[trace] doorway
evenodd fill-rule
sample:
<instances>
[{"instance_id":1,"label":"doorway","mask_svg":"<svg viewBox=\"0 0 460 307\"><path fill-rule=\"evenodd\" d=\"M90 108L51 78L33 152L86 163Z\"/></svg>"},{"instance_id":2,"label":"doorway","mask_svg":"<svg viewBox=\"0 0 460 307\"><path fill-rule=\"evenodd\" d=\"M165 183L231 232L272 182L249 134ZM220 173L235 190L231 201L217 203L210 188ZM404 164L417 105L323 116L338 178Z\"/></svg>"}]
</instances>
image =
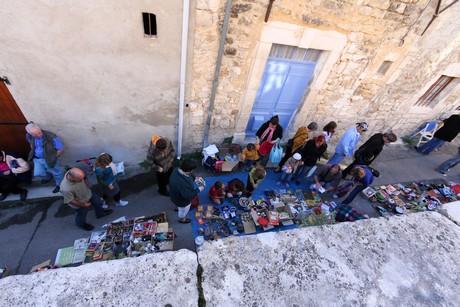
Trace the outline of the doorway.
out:
<instances>
[{"instance_id":1,"label":"doorway","mask_svg":"<svg viewBox=\"0 0 460 307\"><path fill-rule=\"evenodd\" d=\"M3 81L0 81L0 110L1 108L0 117L0 150L12 151L25 158L30 150L30 146L25 137L25 126L28 122L9 91L6 85Z\"/></svg>"},{"instance_id":2,"label":"doorway","mask_svg":"<svg viewBox=\"0 0 460 307\"><path fill-rule=\"evenodd\" d=\"M287 45L273 44L265 68L256 96L246 129L246 136L253 136L262 124L270 119L273 115L278 115L280 124L284 129L288 126L295 113L301 100L306 98L304 95L313 74L317 62L321 54L321 50L305 49Z\"/></svg>"}]
</instances>

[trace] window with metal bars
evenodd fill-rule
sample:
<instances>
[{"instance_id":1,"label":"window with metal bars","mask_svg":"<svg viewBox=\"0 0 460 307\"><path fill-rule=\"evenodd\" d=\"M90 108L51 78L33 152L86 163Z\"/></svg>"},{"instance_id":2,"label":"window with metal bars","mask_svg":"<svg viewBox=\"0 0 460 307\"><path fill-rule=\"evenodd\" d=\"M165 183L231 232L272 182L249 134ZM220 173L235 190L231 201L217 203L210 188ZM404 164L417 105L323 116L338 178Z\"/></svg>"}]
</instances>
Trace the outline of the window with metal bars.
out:
<instances>
[{"instance_id":1,"label":"window with metal bars","mask_svg":"<svg viewBox=\"0 0 460 307\"><path fill-rule=\"evenodd\" d=\"M421 96L415 104L415 106L428 107L432 107L448 94L447 93L454 87L450 86L452 82L456 78L443 75ZM458 79L457 81L452 83L458 83Z\"/></svg>"},{"instance_id":2,"label":"window with metal bars","mask_svg":"<svg viewBox=\"0 0 460 307\"><path fill-rule=\"evenodd\" d=\"M144 32L144 36L147 37L157 37L157 29L156 16L155 14L143 12L142 14L143 18Z\"/></svg>"},{"instance_id":3,"label":"window with metal bars","mask_svg":"<svg viewBox=\"0 0 460 307\"><path fill-rule=\"evenodd\" d=\"M381 65L377 71L377 75L378 74L384 75L387 72L390 67L392 63L391 61L384 61Z\"/></svg>"},{"instance_id":4,"label":"window with metal bars","mask_svg":"<svg viewBox=\"0 0 460 307\"><path fill-rule=\"evenodd\" d=\"M311 49L297 48L299 47L277 44L273 44L270 51L270 57L276 58L280 58L298 61L307 62L317 62L322 52L321 50Z\"/></svg>"}]
</instances>

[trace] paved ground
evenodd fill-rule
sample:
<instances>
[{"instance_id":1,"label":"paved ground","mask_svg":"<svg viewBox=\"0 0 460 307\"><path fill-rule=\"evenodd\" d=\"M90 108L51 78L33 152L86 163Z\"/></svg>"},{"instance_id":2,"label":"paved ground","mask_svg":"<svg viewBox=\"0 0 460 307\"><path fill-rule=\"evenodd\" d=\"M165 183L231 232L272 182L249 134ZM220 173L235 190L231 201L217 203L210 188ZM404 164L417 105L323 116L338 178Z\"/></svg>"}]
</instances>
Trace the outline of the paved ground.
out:
<instances>
[{"instance_id":1,"label":"paved ground","mask_svg":"<svg viewBox=\"0 0 460 307\"><path fill-rule=\"evenodd\" d=\"M12 274L27 274L32 266L48 259L54 260L57 250L62 247L71 246L75 239L88 236L88 232L75 227L73 211L62 203L62 198L51 193L52 186L44 187L35 182L29 191L29 199L25 202L20 202L16 196L12 195L0 204L0 244L3 248L0 252L0 267L8 267L12 269ZM168 198L159 195L152 174L141 174L121 182L123 198L130 201L129 206L122 208L114 208L114 214L99 220L95 219L93 211L88 214L88 221L98 227L114 219L122 216L131 217L152 215L161 212L166 212L171 227L175 229L177 236L175 243L175 250L184 248L195 251L190 225L178 224L174 207ZM440 178L459 181L459 168L452 170L445 178L433 169L457 151L455 146L447 143L440 151L427 156L420 155L413 150L401 145L394 145L386 146L380 157L376 160L373 166L381 172L381 177L376 179L375 184L384 184L402 182L421 181ZM353 203L355 207L372 216L378 215L363 198L358 197ZM213 176L200 168L196 173L202 176Z\"/></svg>"}]
</instances>

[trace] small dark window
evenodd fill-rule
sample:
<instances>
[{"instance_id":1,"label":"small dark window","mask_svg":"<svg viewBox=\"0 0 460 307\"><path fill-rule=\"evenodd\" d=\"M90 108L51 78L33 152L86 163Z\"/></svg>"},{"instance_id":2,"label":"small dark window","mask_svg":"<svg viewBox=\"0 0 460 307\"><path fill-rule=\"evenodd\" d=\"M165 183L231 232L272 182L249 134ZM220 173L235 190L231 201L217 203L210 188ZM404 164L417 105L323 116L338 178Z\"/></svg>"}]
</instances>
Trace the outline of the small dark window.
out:
<instances>
[{"instance_id":1,"label":"small dark window","mask_svg":"<svg viewBox=\"0 0 460 307\"><path fill-rule=\"evenodd\" d=\"M156 37L157 35L157 30L156 15L154 14L143 12L142 14L143 18L144 32L145 36L152 37Z\"/></svg>"},{"instance_id":2,"label":"small dark window","mask_svg":"<svg viewBox=\"0 0 460 307\"><path fill-rule=\"evenodd\" d=\"M377 75L378 74L384 75L387 72L390 67L392 63L391 61L384 61L381 65L377 71Z\"/></svg>"}]
</instances>

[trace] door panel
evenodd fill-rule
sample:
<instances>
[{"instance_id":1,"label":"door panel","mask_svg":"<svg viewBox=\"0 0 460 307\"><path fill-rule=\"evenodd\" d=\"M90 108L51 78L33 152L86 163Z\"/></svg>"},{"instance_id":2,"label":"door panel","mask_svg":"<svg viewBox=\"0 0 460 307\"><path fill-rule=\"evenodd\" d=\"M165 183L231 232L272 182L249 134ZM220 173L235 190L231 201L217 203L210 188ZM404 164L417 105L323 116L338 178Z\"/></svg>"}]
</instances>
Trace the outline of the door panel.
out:
<instances>
[{"instance_id":1,"label":"door panel","mask_svg":"<svg viewBox=\"0 0 460 307\"><path fill-rule=\"evenodd\" d=\"M17 105L4 82L0 82L0 110L1 108L0 117L0 150L6 150L15 152L20 155L26 157L30 149L30 146L26 140L25 135L25 126L27 121L22 112Z\"/></svg>"},{"instance_id":2,"label":"door panel","mask_svg":"<svg viewBox=\"0 0 460 307\"><path fill-rule=\"evenodd\" d=\"M273 115L278 115L280 121L280 125L285 129L288 125L303 95L313 73L315 67L315 63L307 62L299 62L275 58L270 58L267 63L251 113L246 130L247 136L253 136L263 122L267 122Z\"/></svg>"}]
</instances>

